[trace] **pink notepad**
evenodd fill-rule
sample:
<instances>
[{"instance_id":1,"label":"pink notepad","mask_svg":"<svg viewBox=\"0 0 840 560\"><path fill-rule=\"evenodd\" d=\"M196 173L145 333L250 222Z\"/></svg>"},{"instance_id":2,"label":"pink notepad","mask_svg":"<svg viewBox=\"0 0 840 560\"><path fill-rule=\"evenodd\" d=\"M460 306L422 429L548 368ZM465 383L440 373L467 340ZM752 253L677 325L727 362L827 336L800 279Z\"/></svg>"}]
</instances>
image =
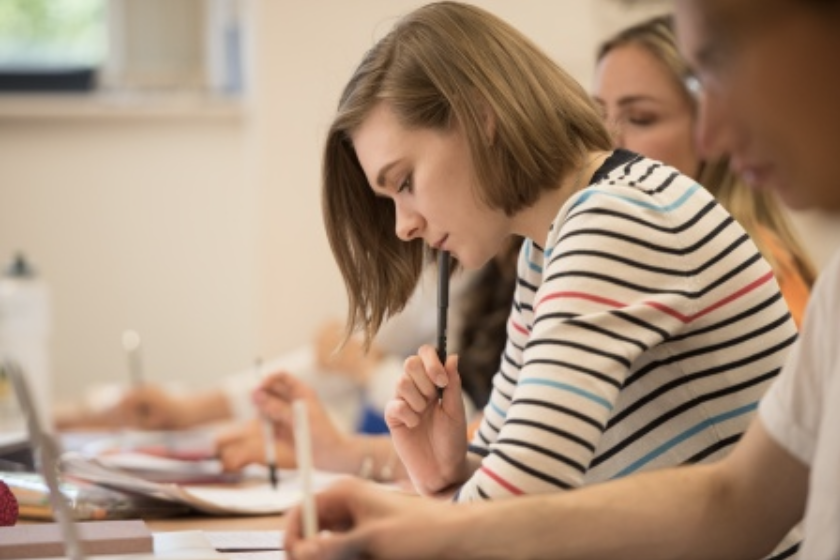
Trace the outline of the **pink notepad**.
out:
<instances>
[{"instance_id":1,"label":"pink notepad","mask_svg":"<svg viewBox=\"0 0 840 560\"><path fill-rule=\"evenodd\" d=\"M153 537L143 520L114 520L112 521L97 521L76 523L84 551L87 555L149 553L153 553ZM10 527L0 527L0 560L14 559L60 557L64 555L64 543L61 528L58 523L37 523L35 524L21 524Z\"/></svg>"}]
</instances>

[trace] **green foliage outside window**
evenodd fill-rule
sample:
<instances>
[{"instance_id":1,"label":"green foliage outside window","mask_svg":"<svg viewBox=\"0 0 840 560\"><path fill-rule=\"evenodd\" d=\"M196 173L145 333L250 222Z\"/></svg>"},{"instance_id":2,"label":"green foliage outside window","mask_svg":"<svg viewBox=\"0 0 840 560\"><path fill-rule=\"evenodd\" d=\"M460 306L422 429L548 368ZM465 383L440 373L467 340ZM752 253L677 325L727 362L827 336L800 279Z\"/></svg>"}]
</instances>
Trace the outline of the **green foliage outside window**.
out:
<instances>
[{"instance_id":1,"label":"green foliage outside window","mask_svg":"<svg viewBox=\"0 0 840 560\"><path fill-rule=\"evenodd\" d=\"M0 66L9 68L66 67L78 66L95 67L102 63L106 54L107 42L106 38L107 0L0 0Z\"/></svg>"}]
</instances>

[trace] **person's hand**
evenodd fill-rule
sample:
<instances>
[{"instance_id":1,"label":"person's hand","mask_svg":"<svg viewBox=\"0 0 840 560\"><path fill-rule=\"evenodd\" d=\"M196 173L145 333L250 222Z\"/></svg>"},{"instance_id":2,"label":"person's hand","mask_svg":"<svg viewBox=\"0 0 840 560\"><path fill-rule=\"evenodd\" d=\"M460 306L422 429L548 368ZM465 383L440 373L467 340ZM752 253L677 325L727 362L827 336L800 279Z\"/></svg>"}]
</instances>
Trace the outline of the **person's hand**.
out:
<instances>
[{"instance_id":1,"label":"person's hand","mask_svg":"<svg viewBox=\"0 0 840 560\"><path fill-rule=\"evenodd\" d=\"M278 372L265 377L253 393L253 400L260 413L268 417L274 424L275 439L279 442L294 450L294 438L292 404L296 400L302 399L307 402L314 466L320 469L342 472L349 472L358 465L349 466L345 464L351 443L349 438L336 427L324 408L314 389L293 375L286 372Z\"/></svg>"},{"instance_id":2,"label":"person's hand","mask_svg":"<svg viewBox=\"0 0 840 560\"><path fill-rule=\"evenodd\" d=\"M395 398L386 405L385 420L390 430L395 448L418 492L429 495L434 495L464 481L469 475L466 454L467 447L465 411L462 396L457 356L449 356L444 369L433 346L423 345L417 355L409 357L405 362L404 371L397 384ZM438 387L445 387L441 400L438 399Z\"/></svg>"},{"instance_id":3,"label":"person's hand","mask_svg":"<svg viewBox=\"0 0 840 560\"><path fill-rule=\"evenodd\" d=\"M224 392L219 389L181 395L174 395L155 385L144 385L125 394L116 407L116 412L120 417L119 425L149 430L177 430L189 428L206 423L231 418L230 402Z\"/></svg>"},{"instance_id":4,"label":"person's hand","mask_svg":"<svg viewBox=\"0 0 840 560\"><path fill-rule=\"evenodd\" d=\"M119 418L117 422L123 426L151 430L178 429L188 427L190 423L189 416L190 403L185 399L174 396L159 386L145 384L144 385L126 392L115 407L114 414Z\"/></svg>"},{"instance_id":5,"label":"person's hand","mask_svg":"<svg viewBox=\"0 0 840 560\"><path fill-rule=\"evenodd\" d=\"M250 464L266 464L266 448L263 429L260 419L254 419L231 427L219 433L216 438L216 453L222 465L224 471L229 472L239 471ZM294 451L286 442L278 441L273 441L276 451L276 467L281 468L295 468L295 463Z\"/></svg>"},{"instance_id":6,"label":"person's hand","mask_svg":"<svg viewBox=\"0 0 840 560\"><path fill-rule=\"evenodd\" d=\"M316 365L332 372L348 375L360 385L365 383L381 358L381 351L373 345L366 352L362 341L357 337L351 337L341 346L345 334L343 324L334 320L323 325L316 333L314 339L314 349Z\"/></svg>"},{"instance_id":7,"label":"person's hand","mask_svg":"<svg viewBox=\"0 0 840 560\"><path fill-rule=\"evenodd\" d=\"M139 388L133 389L114 395L105 406L93 407L81 404L57 412L55 422L58 430L131 428L157 430L162 429L173 429L188 425L186 416L190 403L183 402L158 386L152 385L144 385Z\"/></svg>"},{"instance_id":8,"label":"person's hand","mask_svg":"<svg viewBox=\"0 0 840 560\"><path fill-rule=\"evenodd\" d=\"M323 531L308 541L302 537L302 512L299 506L286 515L285 552L294 560L334 560L359 557L404 560L416 558L443 558L454 549L452 543L457 537L457 526L450 521L450 517L457 514L458 508L447 503L383 489L357 479L346 479L315 495L319 529Z\"/></svg>"}]
</instances>

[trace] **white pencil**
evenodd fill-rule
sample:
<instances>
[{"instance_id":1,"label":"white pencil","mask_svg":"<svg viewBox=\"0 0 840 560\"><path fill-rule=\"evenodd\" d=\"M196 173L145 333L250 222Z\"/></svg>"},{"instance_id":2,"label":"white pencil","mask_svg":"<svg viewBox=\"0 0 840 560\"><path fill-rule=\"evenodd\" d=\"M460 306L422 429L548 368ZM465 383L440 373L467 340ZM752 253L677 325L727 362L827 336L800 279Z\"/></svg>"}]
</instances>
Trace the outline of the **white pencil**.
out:
<instances>
[{"instance_id":1,"label":"white pencil","mask_svg":"<svg viewBox=\"0 0 840 560\"><path fill-rule=\"evenodd\" d=\"M318 532L318 524L316 506L312 486L312 470L313 472L311 437L308 416L307 403L303 400L297 400L292 403L296 459L302 490L303 532L305 538L313 538Z\"/></svg>"}]
</instances>

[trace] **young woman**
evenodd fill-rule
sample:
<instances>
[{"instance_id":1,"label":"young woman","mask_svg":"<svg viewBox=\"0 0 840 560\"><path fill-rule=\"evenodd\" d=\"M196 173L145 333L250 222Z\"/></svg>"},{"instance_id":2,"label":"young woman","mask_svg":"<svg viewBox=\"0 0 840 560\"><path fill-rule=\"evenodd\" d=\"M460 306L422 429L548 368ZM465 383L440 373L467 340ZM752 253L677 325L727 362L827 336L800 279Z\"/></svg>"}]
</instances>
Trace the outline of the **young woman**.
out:
<instances>
[{"instance_id":1,"label":"young woman","mask_svg":"<svg viewBox=\"0 0 840 560\"><path fill-rule=\"evenodd\" d=\"M457 357L441 364L432 346L409 358L386 416L396 448L418 492L466 501L565 490L650 468L717 459L739 438L797 334L770 268L739 224L696 182L670 167L623 150L611 151L612 141L593 102L582 88L520 33L487 12L473 6L446 2L425 6L407 16L367 54L346 87L325 144L323 195L326 228L350 296L350 324L373 336L383 319L403 306L429 253L447 249L466 268L480 267L511 236L524 236L514 308L508 323L508 341L483 422L467 451ZM446 387L439 403L437 387Z\"/></svg>"},{"instance_id":2,"label":"young woman","mask_svg":"<svg viewBox=\"0 0 840 560\"><path fill-rule=\"evenodd\" d=\"M451 355L443 365L430 345L408 358L386 417L397 452L418 492L469 501L566 490L662 466L713 460L725 454L745 429L760 397L780 367L797 333L769 266L741 226L706 190L675 169L624 150L612 151L612 140L587 92L514 28L477 7L451 2L426 5L405 17L366 54L346 87L327 138L323 166L323 207L328 235L349 292L349 325L373 336L384 319L403 306L430 254L446 249L467 269L485 264L512 235L524 238L506 348L480 428L467 450L458 358Z\"/></svg>"},{"instance_id":3,"label":"young woman","mask_svg":"<svg viewBox=\"0 0 840 560\"><path fill-rule=\"evenodd\" d=\"M623 30L603 43L599 49L593 95L603 111L614 138L615 145L663 162L696 179L716 197L749 233L763 255L772 265L781 289L796 324L800 325L816 272L807 253L803 249L773 193L752 190L730 170L728 158L710 160L699 157L694 134L698 112L699 82L691 75L689 67L678 51L671 16L665 15L648 20Z\"/></svg>"}]
</instances>

